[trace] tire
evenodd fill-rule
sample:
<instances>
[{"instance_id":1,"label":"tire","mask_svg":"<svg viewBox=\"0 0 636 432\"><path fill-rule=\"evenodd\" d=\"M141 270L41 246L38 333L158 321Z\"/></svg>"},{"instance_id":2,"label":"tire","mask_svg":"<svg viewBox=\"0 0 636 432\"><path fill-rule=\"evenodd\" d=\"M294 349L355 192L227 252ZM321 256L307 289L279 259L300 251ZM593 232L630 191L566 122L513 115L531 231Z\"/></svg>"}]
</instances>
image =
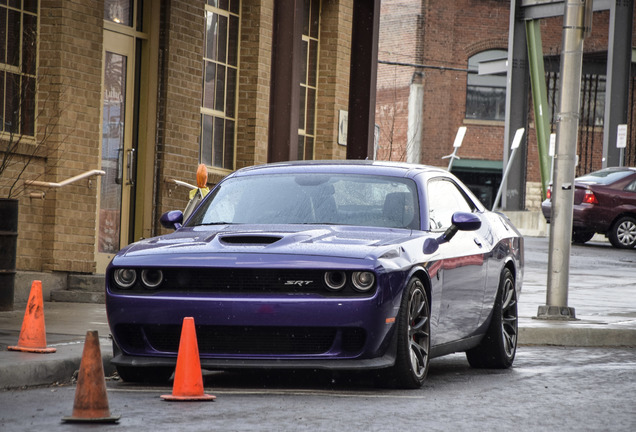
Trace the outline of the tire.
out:
<instances>
[{"instance_id":1,"label":"tire","mask_svg":"<svg viewBox=\"0 0 636 432\"><path fill-rule=\"evenodd\" d=\"M397 351L395 364L390 371L390 375L393 379L393 383L399 388L412 389L420 388L425 380L429 368L430 340L430 306L424 284L415 277L410 280L401 302L397 325Z\"/></svg>"},{"instance_id":2,"label":"tire","mask_svg":"<svg viewBox=\"0 0 636 432\"><path fill-rule=\"evenodd\" d=\"M636 218L629 216L623 216L616 221L608 233L608 237L612 245L617 248L624 249L630 249L635 247L636 243Z\"/></svg>"},{"instance_id":3,"label":"tire","mask_svg":"<svg viewBox=\"0 0 636 432\"><path fill-rule=\"evenodd\" d=\"M115 365L118 376L124 381L129 382L156 383L163 383L168 382L174 371L174 367L161 366L145 367L136 367ZM112 343L113 349L113 357L121 354L121 350L113 339Z\"/></svg>"},{"instance_id":4,"label":"tire","mask_svg":"<svg viewBox=\"0 0 636 432\"><path fill-rule=\"evenodd\" d=\"M174 368L166 367L160 367L156 366L152 367L140 367L116 366L117 373L122 380L126 382L143 383L164 383L168 382L174 371Z\"/></svg>"},{"instance_id":5,"label":"tire","mask_svg":"<svg viewBox=\"0 0 636 432\"><path fill-rule=\"evenodd\" d=\"M489 327L486 334L478 346L466 352L467 359L471 367L478 368L503 369L511 367L515 357L517 345L518 325L517 300L515 282L511 272L506 268L502 273Z\"/></svg>"},{"instance_id":6,"label":"tire","mask_svg":"<svg viewBox=\"0 0 636 432\"><path fill-rule=\"evenodd\" d=\"M592 239L595 233L594 231L582 230L578 229L580 230L574 229L572 235L572 242L576 244L583 244L587 242Z\"/></svg>"}]
</instances>

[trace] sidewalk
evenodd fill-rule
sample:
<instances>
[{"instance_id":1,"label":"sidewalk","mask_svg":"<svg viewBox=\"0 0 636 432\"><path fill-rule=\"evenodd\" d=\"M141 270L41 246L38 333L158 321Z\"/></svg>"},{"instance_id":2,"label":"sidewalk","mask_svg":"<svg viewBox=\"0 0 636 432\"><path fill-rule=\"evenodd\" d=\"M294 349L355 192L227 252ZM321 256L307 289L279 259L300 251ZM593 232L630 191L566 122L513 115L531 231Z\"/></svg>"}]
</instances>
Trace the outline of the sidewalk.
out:
<instances>
[{"instance_id":1,"label":"sidewalk","mask_svg":"<svg viewBox=\"0 0 636 432\"><path fill-rule=\"evenodd\" d=\"M547 271L545 270L543 252L528 251L522 292L519 302L519 345L544 345L602 347L636 347L636 287L634 265L623 266L610 276L593 271L575 270L570 272L570 284L568 305L575 308L576 321L549 321L533 319L540 305L546 305L546 287ZM101 352L107 377L115 370L109 363L112 351L104 304L93 304L44 302L44 308L47 337L47 346L56 348L58 352L50 354L33 354L7 351L7 346L17 344L26 304L17 304L13 312L0 312L0 389L48 384L68 381L79 368L86 332L90 330L98 330L101 343Z\"/></svg>"}]
</instances>

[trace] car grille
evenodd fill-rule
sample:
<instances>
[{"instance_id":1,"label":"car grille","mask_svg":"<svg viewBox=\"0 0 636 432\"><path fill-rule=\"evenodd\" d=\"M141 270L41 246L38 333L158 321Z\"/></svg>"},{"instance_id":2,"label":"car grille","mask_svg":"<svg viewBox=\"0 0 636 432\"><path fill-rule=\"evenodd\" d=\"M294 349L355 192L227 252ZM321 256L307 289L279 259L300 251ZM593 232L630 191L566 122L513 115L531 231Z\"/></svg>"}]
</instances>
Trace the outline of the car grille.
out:
<instances>
[{"instance_id":1,"label":"car grille","mask_svg":"<svg viewBox=\"0 0 636 432\"><path fill-rule=\"evenodd\" d=\"M335 292L327 289L324 280L325 270L292 269L198 268L183 268L181 269L162 269L164 276L164 280L160 287L151 290L141 287L139 283L130 289L126 290L117 289L116 284L110 283L114 292L133 292L137 294L151 294L159 292L198 293L270 294L317 294L323 296L349 296L362 297L374 295L375 287L366 292L359 292L354 289L349 280L343 289Z\"/></svg>"},{"instance_id":2,"label":"car grille","mask_svg":"<svg viewBox=\"0 0 636 432\"><path fill-rule=\"evenodd\" d=\"M301 327L245 327L196 325L196 330L199 353L204 355L301 355L324 354L331 350L340 352L347 355L355 355L362 350L365 340L365 333L363 329L357 328ZM155 351L170 353L178 353L181 327L177 325L117 325L116 333L123 346L134 352L141 352L147 348L146 343Z\"/></svg>"}]
</instances>

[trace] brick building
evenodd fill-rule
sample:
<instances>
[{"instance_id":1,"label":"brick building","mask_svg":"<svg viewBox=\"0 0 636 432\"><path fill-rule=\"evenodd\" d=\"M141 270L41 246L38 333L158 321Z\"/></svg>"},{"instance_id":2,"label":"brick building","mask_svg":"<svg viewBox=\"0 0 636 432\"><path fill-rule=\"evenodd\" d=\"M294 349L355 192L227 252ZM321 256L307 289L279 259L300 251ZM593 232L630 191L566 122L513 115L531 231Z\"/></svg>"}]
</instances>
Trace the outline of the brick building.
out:
<instances>
[{"instance_id":1,"label":"brick building","mask_svg":"<svg viewBox=\"0 0 636 432\"><path fill-rule=\"evenodd\" d=\"M378 55L378 86L376 104L376 122L379 130L378 159L406 160L444 167L449 166L449 160L442 158L453 153L453 144L458 128L465 125L467 132L451 169L472 188L487 206L491 206L502 178L504 152L506 74L481 76L477 74L479 64L505 60L508 52L510 17L510 2L498 0L459 0L451 2L440 0L383 0L382 6ZM603 163L603 127L610 10L594 11L591 37L585 39L582 89L580 130L577 153L580 159L577 174L600 169ZM552 113L551 131L556 132L555 118L563 23L563 16L540 19L548 96ZM541 200L539 160L531 100L528 96L527 143L525 209L537 210ZM636 134L633 125L636 115L633 93L636 70L632 65L630 83L629 122L629 143L624 156L626 165L636 165ZM636 25L632 25L631 46L636 46ZM563 3L553 2L559 7L563 10ZM603 2L594 1L595 5L603 6ZM529 1L522 4L542 3Z\"/></svg>"},{"instance_id":2,"label":"brick building","mask_svg":"<svg viewBox=\"0 0 636 432\"><path fill-rule=\"evenodd\" d=\"M198 163L207 164L211 185L237 168L271 161L269 145L272 117L281 113L282 103L274 110L272 92L286 84L272 78L273 67L285 68L292 58L299 82L293 86L296 104L290 109L299 126L292 125L288 152L302 158L345 159L346 147L338 143L339 115L348 108L353 0L307 0L293 3L270 0L98 0L76 1L44 0L13 0L0 3L0 143L0 156L11 155L11 162L0 171L0 196L19 198L19 223L16 268L18 272L16 300L25 301L32 278L46 279L45 296L71 273L101 274L116 251L132 241L162 233L157 219L164 211L186 207L188 190L172 180L194 183ZM294 52L272 52L276 38L276 13L293 22ZM290 16L288 4L297 7Z\"/></svg>"}]
</instances>

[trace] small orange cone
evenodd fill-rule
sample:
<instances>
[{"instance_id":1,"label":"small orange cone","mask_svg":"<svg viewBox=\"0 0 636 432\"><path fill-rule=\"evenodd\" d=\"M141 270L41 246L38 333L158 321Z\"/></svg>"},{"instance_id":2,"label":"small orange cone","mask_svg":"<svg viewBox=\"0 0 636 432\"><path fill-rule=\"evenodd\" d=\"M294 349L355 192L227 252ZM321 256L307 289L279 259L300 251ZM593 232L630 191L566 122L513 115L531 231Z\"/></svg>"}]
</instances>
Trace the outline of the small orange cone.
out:
<instances>
[{"instance_id":1,"label":"small orange cone","mask_svg":"<svg viewBox=\"0 0 636 432\"><path fill-rule=\"evenodd\" d=\"M107 397L106 386L101 354L98 335L98 331L88 331L87 333L80 366L74 402L73 412L71 417L63 417L62 422L115 423L119 420L120 416L111 416Z\"/></svg>"},{"instance_id":2,"label":"small orange cone","mask_svg":"<svg viewBox=\"0 0 636 432\"><path fill-rule=\"evenodd\" d=\"M31 289L27 305L17 346L8 346L8 350L37 353L52 353L56 352L56 348L47 348L43 304L42 285L40 280L34 280Z\"/></svg>"},{"instance_id":3,"label":"small orange cone","mask_svg":"<svg viewBox=\"0 0 636 432\"><path fill-rule=\"evenodd\" d=\"M203 381L194 321L193 317L184 317L183 322L176 367L174 378L173 390L171 395L162 395L161 398L168 401L209 401L213 400L217 397L213 395L204 394Z\"/></svg>"}]
</instances>

